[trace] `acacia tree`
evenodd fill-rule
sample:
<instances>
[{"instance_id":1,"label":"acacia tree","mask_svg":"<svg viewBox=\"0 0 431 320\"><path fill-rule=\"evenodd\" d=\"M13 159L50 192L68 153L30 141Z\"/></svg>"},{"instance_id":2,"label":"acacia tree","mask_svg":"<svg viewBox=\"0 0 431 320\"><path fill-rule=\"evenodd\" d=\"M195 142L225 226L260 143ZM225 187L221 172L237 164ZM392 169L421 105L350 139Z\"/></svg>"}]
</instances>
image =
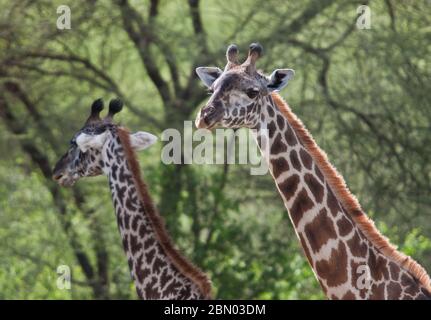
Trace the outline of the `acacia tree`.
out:
<instances>
[{"instance_id":1,"label":"acacia tree","mask_svg":"<svg viewBox=\"0 0 431 320\"><path fill-rule=\"evenodd\" d=\"M120 294L112 288L112 275L109 271L111 253L107 248L106 231L89 200L102 188L89 189L79 185L69 191L60 190L50 181L50 169L65 147L62 130L72 133L76 129L68 118L78 118L84 104L101 95L115 95L125 100L131 125L144 124L148 130L159 132L166 128L182 128L184 120L194 119L195 111L206 95L194 72L196 66L213 64L224 65L224 52L227 45L234 42L245 52L249 43L259 40L267 49L261 65L264 70L287 65L299 70L298 83L293 85L292 103L301 107L297 112L310 122L313 133L329 153L341 154L340 149L345 148L344 156L334 159L349 182L356 182L352 189L364 197L366 204L376 212L391 204L391 214L402 212L406 221L431 205L426 196L430 190L429 175L420 176L416 163L426 170L430 154L420 149L429 138L420 131L428 128L429 111L413 107L414 103L428 104L423 88L429 75L420 62L430 49L411 39L404 41L411 29L420 30L420 9L424 4L397 4L389 0L378 4L370 3L379 26L388 26L381 32L359 33L356 27L356 7L364 2L327 0L303 3L290 2L280 7L277 1L249 1L245 4L191 0L180 4L155 0L137 3L125 0L111 1L87 1L71 6L72 30L55 29L55 8L50 1L3 1L0 37L0 78L2 87L0 113L6 130L16 136L23 153L42 173L77 261L95 297L104 298ZM226 224L227 211L239 211L239 201L251 201L248 195L231 195L230 189L249 187L243 182L250 179L242 168L231 169L226 165L210 172L208 177L196 166L160 164L156 185L158 205L174 238L183 240L188 245L180 244L203 269L208 269L216 279L221 297L235 297L228 283L233 276L224 268L217 270L223 250L230 250L220 242L219 236ZM86 248L70 222L74 215L83 214L90 223L91 246ZM271 193L272 183L264 178L255 178L257 192L251 198L274 202L275 192ZM402 105L393 106L391 96L401 96L400 87L408 89L404 102L410 106L406 117L412 121L402 124ZM393 81L390 86L357 86L352 79L360 78L365 83L378 74ZM234 224L225 235L233 243L247 243L250 237L235 238L236 234L244 234L245 230ZM374 103L363 98L386 93L385 98L375 100L385 108L377 113L372 107ZM185 212L191 220L190 234L181 230L179 218ZM385 161L391 162L398 186L388 181ZM257 285L243 292L245 296L254 297L268 288ZM252 251L240 256L250 263L263 256ZM386 56L391 42L404 55ZM285 276L285 272L268 271L267 277ZM368 74L364 74L364 61L373 61ZM405 18L408 12L418 16L413 22ZM369 41L381 41L382 47L368 45ZM336 138L339 143L336 147L325 139ZM388 200L402 192L403 196L394 201ZM344 73L340 70L347 63L352 64ZM20 139L21 134L39 138ZM395 134L387 134L394 127L398 128ZM221 256L210 257L218 249ZM265 236L256 231L260 239ZM239 282L231 281L233 287ZM279 254L280 247L273 254Z\"/></svg>"}]
</instances>

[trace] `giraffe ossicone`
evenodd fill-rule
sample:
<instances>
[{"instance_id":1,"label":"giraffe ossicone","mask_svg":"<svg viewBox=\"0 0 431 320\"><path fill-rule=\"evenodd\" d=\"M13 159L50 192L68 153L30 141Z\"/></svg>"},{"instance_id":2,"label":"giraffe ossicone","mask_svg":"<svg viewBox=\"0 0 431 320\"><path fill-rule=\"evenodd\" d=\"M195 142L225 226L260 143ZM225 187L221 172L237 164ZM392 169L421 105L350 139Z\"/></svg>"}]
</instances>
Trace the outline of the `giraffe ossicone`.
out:
<instances>
[{"instance_id":1,"label":"giraffe ossicone","mask_svg":"<svg viewBox=\"0 0 431 320\"><path fill-rule=\"evenodd\" d=\"M234 45L229 46L226 54L227 64L223 71L216 67L200 67L195 71L212 93L208 101L199 111L195 121L196 127L210 129L216 127L238 128L243 127L253 129L258 145L270 152L261 152L268 164L278 190L287 209L296 233L315 275L327 297L331 299L431 299L431 281L425 270L411 258L398 251L381 234L363 211L355 197L351 194L342 178L328 160L325 154L317 145L311 135L285 102L277 93L287 85L294 75L293 69L277 69L268 77L256 70L255 64L263 52L262 47L258 44L251 44L246 62L240 64L237 58L239 49ZM265 129L267 136L263 139L263 133L259 131Z\"/></svg>"},{"instance_id":2,"label":"giraffe ossicone","mask_svg":"<svg viewBox=\"0 0 431 320\"><path fill-rule=\"evenodd\" d=\"M103 101L99 99L92 104L90 114L83 128L78 131L71 140L69 149L60 159L55 166L53 172L53 179L63 186L71 186L81 178L104 174L108 176L109 185L124 250L126 254L131 274L134 281L138 296L143 299L207 299L211 297L211 284L208 276L195 266L176 249L165 228L163 220L152 201L148 188L141 176L139 164L135 152L145 149L156 142L157 138L152 134L145 132L130 133L128 130L113 123L113 116L122 110L123 102L118 99L111 100L108 114L104 119L100 119L100 113L103 109Z\"/></svg>"}]
</instances>

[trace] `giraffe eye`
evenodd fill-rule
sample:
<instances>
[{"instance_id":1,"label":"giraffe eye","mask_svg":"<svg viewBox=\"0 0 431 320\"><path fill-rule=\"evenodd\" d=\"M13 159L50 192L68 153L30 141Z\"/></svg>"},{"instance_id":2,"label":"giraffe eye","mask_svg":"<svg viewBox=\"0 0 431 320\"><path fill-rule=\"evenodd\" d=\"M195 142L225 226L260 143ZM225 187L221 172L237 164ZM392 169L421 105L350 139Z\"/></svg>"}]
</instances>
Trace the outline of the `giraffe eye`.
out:
<instances>
[{"instance_id":1,"label":"giraffe eye","mask_svg":"<svg viewBox=\"0 0 431 320\"><path fill-rule=\"evenodd\" d=\"M256 98L260 91L258 89L254 88L250 88L246 90L246 93L248 97L252 99Z\"/></svg>"}]
</instances>

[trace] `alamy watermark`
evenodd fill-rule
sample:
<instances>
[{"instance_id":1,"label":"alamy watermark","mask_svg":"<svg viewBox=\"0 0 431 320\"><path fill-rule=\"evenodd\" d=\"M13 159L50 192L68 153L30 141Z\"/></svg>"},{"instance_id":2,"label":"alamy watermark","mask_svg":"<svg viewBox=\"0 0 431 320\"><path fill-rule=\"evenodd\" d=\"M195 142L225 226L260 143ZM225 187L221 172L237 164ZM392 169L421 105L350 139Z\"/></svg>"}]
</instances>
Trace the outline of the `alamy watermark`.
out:
<instances>
[{"instance_id":1,"label":"alamy watermark","mask_svg":"<svg viewBox=\"0 0 431 320\"><path fill-rule=\"evenodd\" d=\"M61 5L57 7L57 14L59 15L56 23L57 29L62 30L71 30L71 8L67 5ZM356 20L356 27L362 30L367 29L371 29L371 8L367 5L361 5L357 7L356 12L359 15Z\"/></svg>"},{"instance_id":2,"label":"alamy watermark","mask_svg":"<svg viewBox=\"0 0 431 320\"><path fill-rule=\"evenodd\" d=\"M65 5L61 5L57 7L57 14L59 14L56 24L58 30L70 30L71 28L71 10L69 6Z\"/></svg>"},{"instance_id":3,"label":"alamy watermark","mask_svg":"<svg viewBox=\"0 0 431 320\"><path fill-rule=\"evenodd\" d=\"M262 128L258 131L252 129L248 130L216 129L212 131L206 129L198 129L193 132L193 125L192 121L184 121L184 126L182 134L179 130L171 128L163 131L160 139L166 143L162 149L161 156L161 161L165 164L195 164L199 165L210 164L251 164L250 175L265 175L268 171L268 166L264 158L269 159L268 136L268 129ZM260 148L255 142L256 136L259 136L260 144Z\"/></svg>"},{"instance_id":4,"label":"alamy watermark","mask_svg":"<svg viewBox=\"0 0 431 320\"><path fill-rule=\"evenodd\" d=\"M356 27L361 30L366 29L371 29L371 10L369 6L365 5L357 6L356 13L359 15L356 20Z\"/></svg>"},{"instance_id":5,"label":"alamy watermark","mask_svg":"<svg viewBox=\"0 0 431 320\"><path fill-rule=\"evenodd\" d=\"M56 283L58 289L63 290L70 290L71 288L71 270L69 266L65 265L59 265L56 270L58 275Z\"/></svg>"},{"instance_id":6,"label":"alamy watermark","mask_svg":"<svg viewBox=\"0 0 431 320\"><path fill-rule=\"evenodd\" d=\"M371 274L369 266L365 265L359 265L356 270L356 274L359 275L356 282L356 287L361 290L365 289L370 291L372 282Z\"/></svg>"}]
</instances>

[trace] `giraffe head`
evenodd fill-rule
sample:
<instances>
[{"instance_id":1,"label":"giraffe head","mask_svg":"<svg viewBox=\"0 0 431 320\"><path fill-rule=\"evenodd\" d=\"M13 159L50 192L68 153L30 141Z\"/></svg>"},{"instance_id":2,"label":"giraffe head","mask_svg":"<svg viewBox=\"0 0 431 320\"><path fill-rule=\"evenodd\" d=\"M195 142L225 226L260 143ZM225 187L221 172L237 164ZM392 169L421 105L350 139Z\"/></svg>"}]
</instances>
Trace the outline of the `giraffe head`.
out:
<instances>
[{"instance_id":1,"label":"giraffe head","mask_svg":"<svg viewBox=\"0 0 431 320\"><path fill-rule=\"evenodd\" d=\"M195 123L198 128L205 128L210 129L216 126L220 126L228 128L233 128L246 127L253 128L258 124L261 101L273 91L278 91L285 87L294 75L294 70L290 69L277 69L268 77L256 70L255 64L257 60L262 54L263 48L258 44L254 43L250 45L247 60L241 64L238 61L238 48L234 45L229 46L226 53L227 63L223 71L216 67L198 67L196 71L198 75L203 82L209 89L211 96L205 106L203 106L197 116Z\"/></svg>"},{"instance_id":2,"label":"giraffe head","mask_svg":"<svg viewBox=\"0 0 431 320\"><path fill-rule=\"evenodd\" d=\"M114 115L122 110L123 102L119 99L114 99L110 101L108 113L104 119L100 119L100 113L103 109L103 103L102 98L94 101L91 107L90 115L82 128L71 139L69 148L65 154L58 160L53 170L53 179L58 182L61 186L72 186L76 181L82 177L96 176L107 172L107 167L113 161L108 161L106 149L117 135L116 130L119 126L113 123L113 119ZM142 150L154 143L158 139L150 133L140 131L130 135L132 147L136 150Z\"/></svg>"}]
</instances>

